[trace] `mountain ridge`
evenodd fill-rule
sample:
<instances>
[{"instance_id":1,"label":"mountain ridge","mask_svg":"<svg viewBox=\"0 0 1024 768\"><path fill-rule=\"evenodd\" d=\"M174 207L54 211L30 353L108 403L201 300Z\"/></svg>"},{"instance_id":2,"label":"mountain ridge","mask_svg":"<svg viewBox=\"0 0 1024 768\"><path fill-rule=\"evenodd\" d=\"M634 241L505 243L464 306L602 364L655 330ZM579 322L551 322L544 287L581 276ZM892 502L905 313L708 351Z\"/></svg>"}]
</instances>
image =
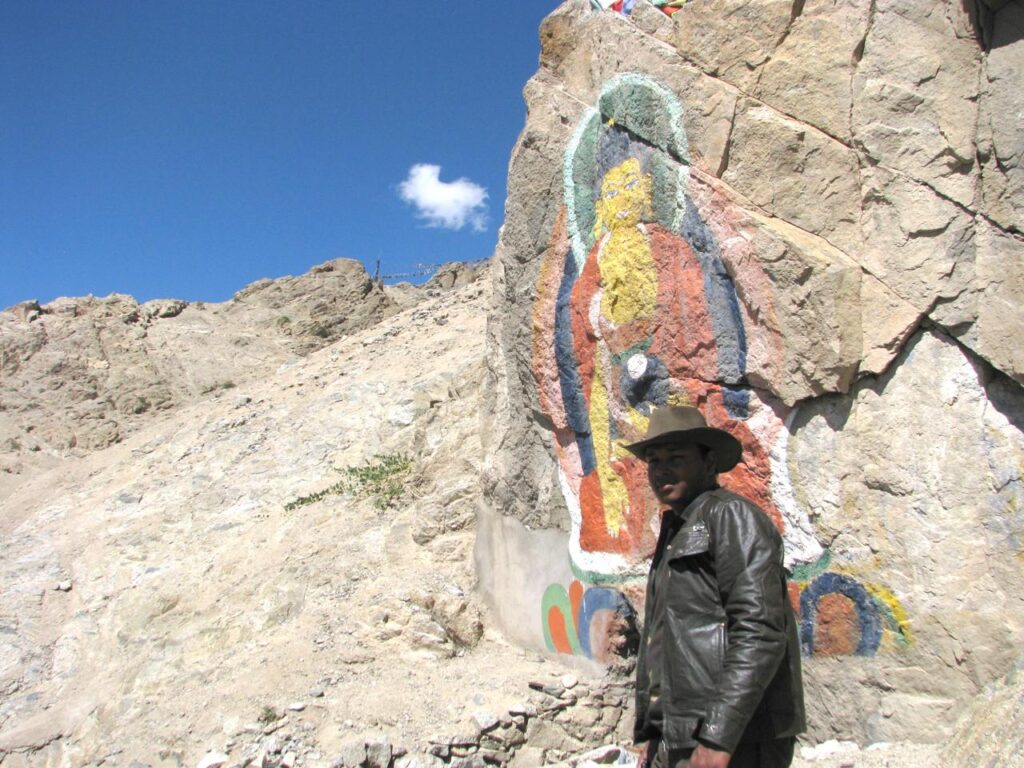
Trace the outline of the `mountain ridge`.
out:
<instances>
[{"instance_id":1,"label":"mountain ridge","mask_svg":"<svg viewBox=\"0 0 1024 768\"><path fill-rule=\"evenodd\" d=\"M116 443L139 428L154 413L176 408L220 390L229 390L261 371L301 358L349 334L371 326L429 296L473 280L480 266L447 264L424 286L387 286L371 279L360 262L339 258L314 266L304 275L254 281L227 301L215 304L164 298L141 303L122 293L103 297L59 298L47 304L25 301L0 312L0 496L24 467L49 467L65 456L80 455Z\"/></svg>"}]
</instances>

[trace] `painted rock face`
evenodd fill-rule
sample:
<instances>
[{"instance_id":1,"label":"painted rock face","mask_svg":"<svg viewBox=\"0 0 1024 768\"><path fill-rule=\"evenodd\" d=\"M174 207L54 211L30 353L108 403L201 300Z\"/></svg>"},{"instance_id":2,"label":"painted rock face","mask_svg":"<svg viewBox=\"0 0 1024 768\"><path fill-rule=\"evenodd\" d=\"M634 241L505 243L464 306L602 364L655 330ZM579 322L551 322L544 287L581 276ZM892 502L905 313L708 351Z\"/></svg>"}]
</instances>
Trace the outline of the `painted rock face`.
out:
<instances>
[{"instance_id":1,"label":"painted rock face","mask_svg":"<svg viewBox=\"0 0 1024 768\"><path fill-rule=\"evenodd\" d=\"M623 447L643 437L652 407L669 404L700 407L710 425L728 429L743 445L743 463L720 478L721 484L754 501L771 517L786 540L788 553L795 563L820 564L824 555L805 511L796 502L786 465L787 407L746 384L747 333L735 284L749 276L727 272L722 256L723 231L731 247L742 248L746 240L738 233L727 233L728 211L700 210L689 193L690 165L679 102L666 87L639 74L614 77L604 88L597 107L583 116L563 159L564 206L552 232L539 275L534 312L533 370L541 406L553 424L560 482L572 522L569 556L577 582L549 586L541 613L549 649L595 657L632 646L629 636L660 521L660 510L647 485L645 466ZM831 590L842 579L823 582L794 581L794 604L813 625L817 617L850 616L823 629L805 628L805 651L872 653L880 644L871 627L898 627L899 622L878 619L889 608L861 588L867 600L850 598L850 588ZM756 265L756 260L733 259L733 263Z\"/></svg>"}]
</instances>

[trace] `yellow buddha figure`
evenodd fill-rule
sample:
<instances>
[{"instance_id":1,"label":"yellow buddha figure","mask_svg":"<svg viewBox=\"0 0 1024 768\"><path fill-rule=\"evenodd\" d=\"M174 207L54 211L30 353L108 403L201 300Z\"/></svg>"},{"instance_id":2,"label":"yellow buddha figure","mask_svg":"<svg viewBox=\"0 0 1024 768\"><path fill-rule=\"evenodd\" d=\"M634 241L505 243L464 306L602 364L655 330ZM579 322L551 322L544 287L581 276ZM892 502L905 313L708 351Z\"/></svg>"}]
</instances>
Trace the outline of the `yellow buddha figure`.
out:
<instances>
[{"instance_id":1,"label":"yellow buddha figure","mask_svg":"<svg viewBox=\"0 0 1024 768\"><path fill-rule=\"evenodd\" d=\"M657 276L646 233L639 226L649 213L652 200L652 181L650 175L644 174L637 159L629 158L607 172L602 182L601 195L596 205L595 240L598 244L598 257L602 281L601 315L605 321L620 326L640 318L648 318L654 315L657 285ZM601 242L606 231L608 236Z\"/></svg>"},{"instance_id":2,"label":"yellow buddha figure","mask_svg":"<svg viewBox=\"0 0 1024 768\"><path fill-rule=\"evenodd\" d=\"M630 508L628 488L612 462L629 457L618 445L627 426L641 433L646 427L646 418L628 405L618 391L618 369L622 364L621 355L634 344L649 342L651 322L655 315L658 280L649 240L642 222L649 217L652 200L652 178L644 173L638 160L631 157L609 170L603 178L600 197L596 203L595 246L588 259L588 271L597 268L600 280L582 282L596 287L599 299L583 290L577 297L579 311L586 314L588 329L596 341L593 361L594 369L588 410L607 534L615 539L626 526Z\"/></svg>"}]
</instances>

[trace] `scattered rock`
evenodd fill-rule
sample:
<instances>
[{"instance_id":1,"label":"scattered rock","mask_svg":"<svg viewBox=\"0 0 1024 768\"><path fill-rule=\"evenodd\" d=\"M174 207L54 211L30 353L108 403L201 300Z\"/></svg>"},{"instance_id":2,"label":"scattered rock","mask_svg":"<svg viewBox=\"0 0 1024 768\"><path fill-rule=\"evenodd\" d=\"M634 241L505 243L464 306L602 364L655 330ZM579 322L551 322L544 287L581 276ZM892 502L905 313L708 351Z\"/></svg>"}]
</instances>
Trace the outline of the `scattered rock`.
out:
<instances>
[{"instance_id":1,"label":"scattered rock","mask_svg":"<svg viewBox=\"0 0 1024 768\"><path fill-rule=\"evenodd\" d=\"M589 751L577 757L577 764L578 768L590 768L590 766L621 764L626 763L631 756L626 753L619 745L606 745Z\"/></svg>"},{"instance_id":2,"label":"scattered rock","mask_svg":"<svg viewBox=\"0 0 1024 768\"><path fill-rule=\"evenodd\" d=\"M395 768L445 768L445 762L432 754L419 754L408 754L397 759L394 764Z\"/></svg>"},{"instance_id":3,"label":"scattered rock","mask_svg":"<svg viewBox=\"0 0 1024 768\"><path fill-rule=\"evenodd\" d=\"M391 743L386 740L375 741L368 741L365 746L366 754L366 768L389 768L391 764L394 749Z\"/></svg>"},{"instance_id":4,"label":"scattered rock","mask_svg":"<svg viewBox=\"0 0 1024 768\"><path fill-rule=\"evenodd\" d=\"M499 724L499 718L492 713L484 711L479 711L473 714L473 719L478 726L481 733L486 733L496 728Z\"/></svg>"},{"instance_id":5,"label":"scattered rock","mask_svg":"<svg viewBox=\"0 0 1024 768\"><path fill-rule=\"evenodd\" d=\"M229 758L227 755L219 752L209 752L198 763L197 768L219 768L228 762Z\"/></svg>"},{"instance_id":6,"label":"scattered rock","mask_svg":"<svg viewBox=\"0 0 1024 768\"><path fill-rule=\"evenodd\" d=\"M366 743L361 739L353 739L346 742L339 751L336 760L331 764L335 768L362 768L366 760L367 754Z\"/></svg>"}]
</instances>

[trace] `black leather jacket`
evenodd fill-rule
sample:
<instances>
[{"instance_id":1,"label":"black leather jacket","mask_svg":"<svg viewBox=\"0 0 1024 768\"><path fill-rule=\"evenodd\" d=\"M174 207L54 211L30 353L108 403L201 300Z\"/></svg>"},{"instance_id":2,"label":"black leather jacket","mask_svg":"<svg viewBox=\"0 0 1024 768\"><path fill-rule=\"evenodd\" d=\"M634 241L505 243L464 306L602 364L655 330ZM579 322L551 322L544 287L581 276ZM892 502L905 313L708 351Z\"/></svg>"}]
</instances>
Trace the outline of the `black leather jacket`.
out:
<instances>
[{"instance_id":1,"label":"black leather jacket","mask_svg":"<svg viewBox=\"0 0 1024 768\"><path fill-rule=\"evenodd\" d=\"M635 741L661 738L670 749L694 747L700 739L732 753L739 742L794 736L805 729L799 646L795 618L787 596L781 538L767 515L749 501L721 488L700 494L684 511L682 528L668 541L658 542L668 562L667 589L660 602L664 611L661 642L660 701L663 717L660 734L645 726L650 702L646 649L652 616L646 614L638 661ZM653 578L649 578L646 611L653 605Z\"/></svg>"}]
</instances>

